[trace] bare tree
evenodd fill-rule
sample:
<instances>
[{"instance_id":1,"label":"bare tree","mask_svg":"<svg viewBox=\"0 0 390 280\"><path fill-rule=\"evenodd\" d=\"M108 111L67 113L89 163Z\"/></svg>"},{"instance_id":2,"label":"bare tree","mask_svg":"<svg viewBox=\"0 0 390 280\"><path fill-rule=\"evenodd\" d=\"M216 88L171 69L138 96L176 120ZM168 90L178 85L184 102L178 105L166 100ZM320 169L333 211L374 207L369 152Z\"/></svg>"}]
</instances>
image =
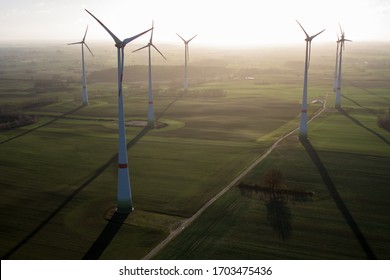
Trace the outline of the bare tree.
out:
<instances>
[{"instance_id":1,"label":"bare tree","mask_svg":"<svg viewBox=\"0 0 390 280\"><path fill-rule=\"evenodd\" d=\"M271 190L274 195L276 191L282 187L284 181L282 172L280 170L274 169L270 169L264 176L264 181L263 181L265 186L271 189Z\"/></svg>"}]
</instances>

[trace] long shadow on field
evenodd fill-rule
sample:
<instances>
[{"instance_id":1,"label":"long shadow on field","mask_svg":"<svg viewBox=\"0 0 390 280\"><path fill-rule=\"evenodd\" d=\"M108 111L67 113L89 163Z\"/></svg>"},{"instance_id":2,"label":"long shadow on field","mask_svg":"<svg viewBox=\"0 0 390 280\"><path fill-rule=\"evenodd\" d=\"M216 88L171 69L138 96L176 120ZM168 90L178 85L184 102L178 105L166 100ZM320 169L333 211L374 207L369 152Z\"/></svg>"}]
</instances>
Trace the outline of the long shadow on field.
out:
<instances>
[{"instance_id":1,"label":"long shadow on field","mask_svg":"<svg viewBox=\"0 0 390 280\"><path fill-rule=\"evenodd\" d=\"M76 108L62 114L62 115L55 117L51 120L43 124L26 131L22 133L9 138L0 142L0 145L15 139L21 137L34 131L41 128L51 124L67 115L72 114L76 112L85 106L86 105L81 105Z\"/></svg>"},{"instance_id":2,"label":"long shadow on field","mask_svg":"<svg viewBox=\"0 0 390 280\"><path fill-rule=\"evenodd\" d=\"M342 95L342 97L350 101L356 105L362 108L367 110L368 111L372 114L376 116L379 116L375 111L370 108L364 106L352 99L344 95Z\"/></svg>"},{"instance_id":3,"label":"long shadow on field","mask_svg":"<svg viewBox=\"0 0 390 280\"><path fill-rule=\"evenodd\" d=\"M329 192L333 198L337 206L355 235L356 238L360 244L368 259L377 259L375 255L358 225L349 211L342 198L338 192L336 187L331 178L327 170L316 151L308 139L299 139L309 155L312 161L317 168L321 176L323 181L327 187Z\"/></svg>"},{"instance_id":4,"label":"long shadow on field","mask_svg":"<svg viewBox=\"0 0 390 280\"><path fill-rule=\"evenodd\" d=\"M367 93L379 98L381 98L387 101L390 101L390 99L386 97L379 95L367 89L360 86L353 82L349 81L349 84L353 86L366 92Z\"/></svg>"},{"instance_id":5,"label":"long shadow on field","mask_svg":"<svg viewBox=\"0 0 390 280\"><path fill-rule=\"evenodd\" d=\"M75 197L78 193L84 189L100 175L106 170L109 166L117 161L118 153L114 154L109 160L97 169L89 176L87 180L74 190L57 208L52 211L48 217L29 234L20 242L6 254L1 259L8 259L12 255L18 250L33 237L46 225ZM138 142L150 129L146 127L137 134L127 145L128 149Z\"/></svg>"},{"instance_id":6,"label":"long shadow on field","mask_svg":"<svg viewBox=\"0 0 390 280\"><path fill-rule=\"evenodd\" d=\"M115 212L111 219L110 219L108 223L97 239L90 248L83 258L85 260L98 260L101 255L107 247L118 232L130 213L121 213Z\"/></svg>"},{"instance_id":7,"label":"long shadow on field","mask_svg":"<svg viewBox=\"0 0 390 280\"><path fill-rule=\"evenodd\" d=\"M349 119L356 124L360 126L376 136L388 145L390 145L390 141L389 141L384 137L380 134L370 128L366 126L356 119L354 118L346 112L343 108L339 108L338 111L343 115Z\"/></svg>"},{"instance_id":8,"label":"long shadow on field","mask_svg":"<svg viewBox=\"0 0 390 280\"><path fill-rule=\"evenodd\" d=\"M176 98L172 101L172 102L168 104L166 108L157 116L156 120L159 120L172 105L182 97L180 96Z\"/></svg>"}]
</instances>

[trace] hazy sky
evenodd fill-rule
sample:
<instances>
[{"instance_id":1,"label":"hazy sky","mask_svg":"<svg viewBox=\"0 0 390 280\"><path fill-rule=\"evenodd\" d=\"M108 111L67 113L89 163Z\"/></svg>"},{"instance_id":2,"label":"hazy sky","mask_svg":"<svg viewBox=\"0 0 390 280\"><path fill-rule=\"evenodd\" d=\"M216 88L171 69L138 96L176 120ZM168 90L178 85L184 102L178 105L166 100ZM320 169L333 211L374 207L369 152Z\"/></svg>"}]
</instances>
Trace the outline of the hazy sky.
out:
<instances>
[{"instance_id":1,"label":"hazy sky","mask_svg":"<svg viewBox=\"0 0 390 280\"><path fill-rule=\"evenodd\" d=\"M373 40L390 41L390 0L197 0L50 0L1 0L0 5L0 41L20 41L43 40L71 42L81 40L87 25L89 29L87 40L112 40L93 18L84 11L85 7L102 21L121 39L132 36L150 27L151 21L155 20L155 42L180 42L176 32L187 38L199 33L193 43L201 44L246 46L265 44L300 43L305 37L294 19L299 20L310 35L326 29L324 33L317 37L315 41L336 41L339 22L343 26L347 37L355 41L366 41ZM148 40L147 36L139 41L144 42Z\"/></svg>"}]
</instances>

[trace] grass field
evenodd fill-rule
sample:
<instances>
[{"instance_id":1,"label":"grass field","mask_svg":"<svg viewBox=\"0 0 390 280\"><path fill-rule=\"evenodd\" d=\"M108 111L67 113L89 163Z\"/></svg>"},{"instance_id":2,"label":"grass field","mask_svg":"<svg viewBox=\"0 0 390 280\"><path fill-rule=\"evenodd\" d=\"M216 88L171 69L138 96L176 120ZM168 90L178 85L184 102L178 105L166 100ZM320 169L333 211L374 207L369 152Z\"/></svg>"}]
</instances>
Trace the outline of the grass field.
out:
<instances>
[{"instance_id":1,"label":"grass field","mask_svg":"<svg viewBox=\"0 0 390 280\"><path fill-rule=\"evenodd\" d=\"M218 96L180 96L170 82L162 83L154 102L157 120L168 125L163 128L148 130L138 127L127 127L129 166L135 211L119 221L110 218L116 204L117 103L115 83L89 83L90 105L81 108L81 89L75 80L54 89L53 83L46 84L43 92L36 92L37 84L25 77L21 80L12 79L23 67L13 67L0 78L0 98L5 109L38 116L38 123L0 132L1 203L0 208L0 253L3 259L80 259L90 257L105 259L140 259L230 182L278 138L297 126L302 92L302 74L293 57L290 62L280 59L272 67L267 60L258 67L256 80L217 77L213 81L193 82L191 90L219 90L225 94ZM362 259L366 256L308 153L294 135L285 140L270 156L248 175L245 181L260 182L265 171L274 167L282 170L288 187L316 192L312 201L282 205L285 212L283 231L277 230L280 223L269 221L266 201L241 195L235 187L214 204L193 224L155 257L164 259ZM389 184L390 134L376 126L377 115L386 111L390 104L388 93L390 87L386 79L368 67L353 74L363 76L362 71L371 71L373 79L363 78L357 81L346 75L342 112L330 109L309 125L310 143L316 151L349 211L377 258L389 258L389 224L386 218L388 212ZM126 120L145 120L147 107L146 82L124 84ZM313 66L310 82L310 99L322 99L331 89L331 70ZM63 77L77 75L77 67L66 62L62 65L68 72L51 64L51 71ZM232 73L242 73L234 67L250 68L254 66L236 59L230 65ZM40 79L49 66L31 63ZM107 68L106 61L100 60L92 68L96 71ZM321 106L312 103L309 107L310 116ZM330 58L322 57L321 64L328 67ZM334 95L330 94L328 102L331 108ZM44 105L38 104L42 100L54 101ZM369 54L366 59L377 60ZM348 63L345 72L353 67ZM200 60L206 56L198 54ZM266 72L271 66L274 71Z\"/></svg>"}]
</instances>

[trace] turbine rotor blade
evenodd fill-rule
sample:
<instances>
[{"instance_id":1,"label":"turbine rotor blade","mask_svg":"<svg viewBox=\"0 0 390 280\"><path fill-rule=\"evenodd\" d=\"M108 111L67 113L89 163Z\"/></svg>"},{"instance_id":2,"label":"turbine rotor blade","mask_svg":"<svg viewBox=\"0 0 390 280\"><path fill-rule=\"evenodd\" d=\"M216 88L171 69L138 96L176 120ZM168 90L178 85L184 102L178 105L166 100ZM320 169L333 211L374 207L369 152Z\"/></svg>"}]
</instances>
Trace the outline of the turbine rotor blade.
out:
<instances>
[{"instance_id":1,"label":"turbine rotor blade","mask_svg":"<svg viewBox=\"0 0 390 280\"><path fill-rule=\"evenodd\" d=\"M311 41L307 43L309 43L309 48L308 63L308 69L310 65L311 55Z\"/></svg>"},{"instance_id":2,"label":"turbine rotor blade","mask_svg":"<svg viewBox=\"0 0 390 280\"><path fill-rule=\"evenodd\" d=\"M151 44L152 47L166 60L166 58L160 51L159 49L158 51L158 49L155 45Z\"/></svg>"},{"instance_id":3,"label":"turbine rotor blade","mask_svg":"<svg viewBox=\"0 0 390 280\"><path fill-rule=\"evenodd\" d=\"M133 51L132 50L133 54L135 52L137 52L150 46L150 44L148 44L144 46Z\"/></svg>"},{"instance_id":4,"label":"turbine rotor blade","mask_svg":"<svg viewBox=\"0 0 390 280\"><path fill-rule=\"evenodd\" d=\"M82 44L84 42L73 42L75 43L70 43L66 45L71 45Z\"/></svg>"},{"instance_id":5,"label":"turbine rotor blade","mask_svg":"<svg viewBox=\"0 0 390 280\"><path fill-rule=\"evenodd\" d=\"M88 28L88 24L83 38L82 42L85 42L85 39L87 34Z\"/></svg>"},{"instance_id":6,"label":"turbine rotor blade","mask_svg":"<svg viewBox=\"0 0 390 280\"><path fill-rule=\"evenodd\" d=\"M310 37L310 40L314 39L315 37L319 35L323 32L325 31L325 29L321 31L313 36Z\"/></svg>"},{"instance_id":7,"label":"turbine rotor blade","mask_svg":"<svg viewBox=\"0 0 390 280\"><path fill-rule=\"evenodd\" d=\"M339 22L339 26L342 38L344 37L344 33L340 24Z\"/></svg>"},{"instance_id":8,"label":"turbine rotor blade","mask_svg":"<svg viewBox=\"0 0 390 280\"><path fill-rule=\"evenodd\" d=\"M311 38L310 37L301 24L296 20L296 21L302 29L304 32L307 38Z\"/></svg>"},{"instance_id":9,"label":"turbine rotor blade","mask_svg":"<svg viewBox=\"0 0 390 280\"><path fill-rule=\"evenodd\" d=\"M85 42L83 44L85 45L91 54L93 56L94 56L91 50Z\"/></svg>"},{"instance_id":10,"label":"turbine rotor blade","mask_svg":"<svg viewBox=\"0 0 390 280\"><path fill-rule=\"evenodd\" d=\"M106 30L114 40L116 45L120 46L122 43L122 41L113 34L104 24L91 13L86 9L84 10L87 12Z\"/></svg>"},{"instance_id":11,"label":"turbine rotor blade","mask_svg":"<svg viewBox=\"0 0 390 280\"><path fill-rule=\"evenodd\" d=\"M185 39L182 37L177 33L176 34L184 41L182 42L186 43Z\"/></svg>"},{"instance_id":12,"label":"turbine rotor blade","mask_svg":"<svg viewBox=\"0 0 390 280\"><path fill-rule=\"evenodd\" d=\"M152 29L149 43L152 44L153 35L154 31L154 19L152 22Z\"/></svg>"},{"instance_id":13,"label":"turbine rotor blade","mask_svg":"<svg viewBox=\"0 0 390 280\"><path fill-rule=\"evenodd\" d=\"M199 34L196 34L196 35L192 37L192 38L187 41L187 44L197 36Z\"/></svg>"},{"instance_id":14,"label":"turbine rotor blade","mask_svg":"<svg viewBox=\"0 0 390 280\"><path fill-rule=\"evenodd\" d=\"M121 47L123 47L130 42L134 40L148 32L154 28L151 28L134 36L126 39L122 41L123 46Z\"/></svg>"}]
</instances>

